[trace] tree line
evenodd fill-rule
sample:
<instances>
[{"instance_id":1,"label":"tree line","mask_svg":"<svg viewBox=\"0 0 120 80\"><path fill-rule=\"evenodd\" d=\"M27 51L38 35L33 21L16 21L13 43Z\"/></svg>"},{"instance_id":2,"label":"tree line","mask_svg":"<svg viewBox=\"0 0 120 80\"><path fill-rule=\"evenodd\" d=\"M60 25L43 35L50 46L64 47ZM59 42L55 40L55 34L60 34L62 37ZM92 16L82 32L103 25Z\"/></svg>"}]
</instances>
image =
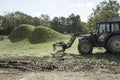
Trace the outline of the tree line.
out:
<instances>
[{"instance_id":1,"label":"tree line","mask_svg":"<svg viewBox=\"0 0 120 80\"><path fill-rule=\"evenodd\" d=\"M120 20L120 14L119 16L120 7L120 3L115 0L110 0L106 1L107 0L100 2L93 10L93 11L89 17L87 22L86 23L81 21L80 15L76 15L73 13L71 14L67 17L62 17L64 16L59 17L55 17L51 20L49 15L42 14L40 17L33 17L24 13L19 11L8 13L4 15L0 15L0 34L6 34L6 35L10 34L11 31L19 25L22 24L28 24L36 26L42 26L49 27L61 33L73 33L83 31L94 31L96 27L95 27L97 22L104 21L116 20Z\"/></svg>"},{"instance_id":2,"label":"tree line","mask_svg":"<svg viewBox=\"0 0 120 80\"><path fill-rule=\"evenodd\" d=\"M8 13L3 16L1 14L0 19L0 34L10 34L11 31L19 25L22 24L28 24L36 26L42 26L49 27L61 33L65 33L65 32L69 33L73 33L77 31L82 31L83 29L84 24L81 20L79 15L74 15L73 13L68 17L66 18L62 16L63 17L55 17L51 20L49 16L49 15L42 14L40 17L33 17L22 12L18 11L10 13Z\"/></svg>"}]
</instances>

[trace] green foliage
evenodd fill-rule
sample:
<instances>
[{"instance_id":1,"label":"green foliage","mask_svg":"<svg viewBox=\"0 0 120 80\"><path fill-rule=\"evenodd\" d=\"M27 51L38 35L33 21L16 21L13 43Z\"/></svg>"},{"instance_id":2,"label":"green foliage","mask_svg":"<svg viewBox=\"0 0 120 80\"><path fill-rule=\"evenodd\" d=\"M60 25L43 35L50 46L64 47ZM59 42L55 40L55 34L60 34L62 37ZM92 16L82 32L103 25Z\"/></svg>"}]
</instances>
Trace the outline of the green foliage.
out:
<instances>
[{"instance_id":1,"label":"green foliage","mask_svg":"<svg viewBox=\"0 0 120 80\"><path fill-rule=\"evenodd\" d=\"M90 16L88 20L88 22L86 28L87 29L90 31L96 30L95 29L96 23L102 21L118 20L120 19L119 12L120 8L120 4L115 0L111 0L107 1L99 2L101 3L97 5L95 9L93 9L93 12Z\"/></svg>"},{"instance_id":2,"label":"green foliage","mask_svg":"<svg viewBox=\"0 0 120 80\"><path fill-rule=\"evenodd\" d=\"M3 16L0 16L0 24L3 28L4 31L0 32L2 34L7 34L11 33L12 30L21 24L28 24L38 26L40 25L40 19L36 17L34 18L28 15L18 11L16 12L8 13Z\"/></svg>"},{"instance_id":3,"label":"green foliage","mask_svg":"<svg viewBox=\"0 0 120 80\"><path fill-rule=\"evenodd\" d=\"M41 14L40 19L40 25L43 26L50 27L50 19L49 15L43 14Z\"/></svg>"},{"instance_id":4,"label":"green foliage","mask_svg":"<svg viewBox=\"0 0 120 80\"><path fill-rule=\"evenodd\" d=\"M79 32L84 30L84 25L80 18L80 16L78 15L71 14L70 16L66 18L64 17L54 17L54 18L51 22L51 27L55 30L62 33L67 32L68 33L72 33Z\"/></svg>"},{"instance_id":5,"label":"green foliage","mask_svg":"<svg viewBox=\"0 0 120 80\"><path fill-rule=\"evenodd\" d=\"M40 19L36 17L34 17L34 26L39 26L40 24Z\"/></svg>"},{"instance_id":6,"label":"green foliage","mask_svg":"<svg viewBox=\"0 0 120 80\"><path fill-rule=\"evenodd\" d=\"M51 28L61 33L67 32L66 25L66 18L65 17L61 17L57 18L59 17L54 17L54 18L51 22Z\"/></svg>"},{"instance_id":7,"label":"green foliage","mask_svg":"<svg viewBox=\"0 0 120 80\"><path fill-rule=\"evenodd\" d=\"M73 33L83 31L83 27L81 23L82 23L82 22L79 15L75 15L72 13L67 19L67 25L68 23L67 27L69 31L69 33Z\"/></svg>"},{"instance_id":8,"label":"green foliage","mask_svg":"<svg viewBox=\"0 0 120 80\"><path fill-rule=\"evenodd\" d=\"M20 40L28 39L30 36L32 32L35 27L31 25L23 24L19 26L14 29L9 36L9 39L13 42L22 41Z\"/></svg>"},{"instance_id":9,"label":"green foliage","mask_svg":"<svg viewBox=\"0 0 120 80\"><path fill-rule=\"evenodd\" d=\"M51 41L59 39L65 38L65 36L47 27L41 26L39 26L34 29L30 38L30 42L33 43L39 43Z\"/></svg>"},{"instance_id":10,"label":"green foliage","mask_svg":"<svg viewBox=\"0 0 120 80\"><path fill-rule=\"evenodd\" d=\"M68 17L67 18L63 17L56 17L51 21L49 16L44 14L41 15L40 18L36 17L33 17L18 11L14 12L8 13L3 16L0 16L0 28L2 25L2 28L4 29L0 30L0 34L7 34L7 35L11 33L12 30L21 24L28 24L36 26L44 26L49 27L61 33L65 33L63 32L70 33L79 32L83 30L84 26L83 24L82 26L82 22L79 15L76 15L72 14Z\"/></svg>"}]
</instances>

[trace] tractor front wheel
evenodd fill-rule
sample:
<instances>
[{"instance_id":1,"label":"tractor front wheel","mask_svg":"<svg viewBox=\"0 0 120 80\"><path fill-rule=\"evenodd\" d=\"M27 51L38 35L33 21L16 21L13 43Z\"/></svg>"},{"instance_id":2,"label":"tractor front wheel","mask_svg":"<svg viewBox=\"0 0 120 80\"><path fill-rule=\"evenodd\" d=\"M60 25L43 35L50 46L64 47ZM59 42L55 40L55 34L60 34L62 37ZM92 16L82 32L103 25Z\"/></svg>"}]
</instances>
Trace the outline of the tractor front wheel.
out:
<instances>
[{"instance_id":1,"label":"tractor front wheel","mask_svg":"<svg viewBox=\"0 0 120 80\"><path fill-rule=\"evenodd\" d=\"M91 43L87 41L83 41L85 42L80 42L78 45L78 49L79 53L84 54L91 54L93 49L93 47Z\"/></svg>"},{"instance_id":2,"label":"tractor front wheel","mask_svg":"<svg viewBox=\"0 0 120 80\"><path fill-rule=\"evenodd\" d=\"M120 35L118 35L110 37L107 43L107 50L112 53L120 53Z\"/></svg>"}]
</instances>

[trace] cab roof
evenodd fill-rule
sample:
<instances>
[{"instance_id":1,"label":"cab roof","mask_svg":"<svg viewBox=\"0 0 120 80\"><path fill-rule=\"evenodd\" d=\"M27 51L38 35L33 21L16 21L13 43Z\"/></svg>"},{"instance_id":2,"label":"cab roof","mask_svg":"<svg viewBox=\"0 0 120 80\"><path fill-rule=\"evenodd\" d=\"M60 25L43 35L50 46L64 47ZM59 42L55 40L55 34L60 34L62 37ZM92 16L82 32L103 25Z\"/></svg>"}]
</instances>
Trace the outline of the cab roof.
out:
<instances>
[{"instance_id":1,"label":"cab roof","mask_svg":"<svg viewBox=\"0 0 120 80\"><path fill-rule=\"evenodd\" d=\"M120 20L115 20L117 21L105 21L99 22L96 24L107 23L120 23Z\"/></svg>"}]
</instances>

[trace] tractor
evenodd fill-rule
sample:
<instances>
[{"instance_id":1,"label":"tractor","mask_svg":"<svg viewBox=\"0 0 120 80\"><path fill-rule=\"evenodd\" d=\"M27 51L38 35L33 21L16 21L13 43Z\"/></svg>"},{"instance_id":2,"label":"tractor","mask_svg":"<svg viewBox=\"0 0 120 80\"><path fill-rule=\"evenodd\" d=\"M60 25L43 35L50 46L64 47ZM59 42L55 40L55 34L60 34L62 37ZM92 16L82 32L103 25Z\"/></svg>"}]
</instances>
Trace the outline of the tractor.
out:
<instances>
[{"instance_id":1,"label":"tractor","mask_svg":"<svg viewBox=\"0 0 120 80\"><path fill-rule=\"evenodd\" d=\"M91 33L86 35L83 35L86 33L82 32L77 32L72 35L70 39L67 43L63 42L57 42L53 44L53 48L55 51L57 46L62 47L62 50L57 50L57 52L65 52L65 50L71 47L74 42L76 38L76 37L80 37L78 41L79 41L78 44L78 49L79 53L84 54L91 54L93 49L93 47L103 47L105 48L107 52L112 53L120 53L120 21L106 21L102 22L96 23L96 29L95 33Z\"/></svg>"}]
</instances>

